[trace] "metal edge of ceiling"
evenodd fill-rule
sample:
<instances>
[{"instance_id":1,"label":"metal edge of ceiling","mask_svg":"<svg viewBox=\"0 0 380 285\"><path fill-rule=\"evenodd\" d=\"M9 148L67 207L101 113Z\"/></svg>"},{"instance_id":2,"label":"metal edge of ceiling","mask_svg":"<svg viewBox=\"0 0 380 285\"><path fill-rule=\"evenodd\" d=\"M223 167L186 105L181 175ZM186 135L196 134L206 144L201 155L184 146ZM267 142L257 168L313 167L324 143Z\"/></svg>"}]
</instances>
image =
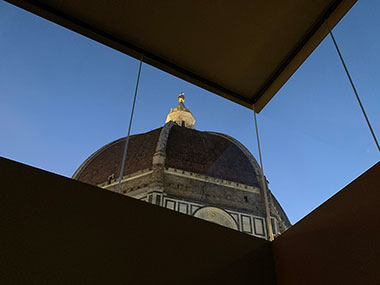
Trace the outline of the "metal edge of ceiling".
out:
<instances>
[{"instance_id":1,"label":"metal edge of ceiling","mask_svg":"<svg viewBox=\"0 0 380 285\"><path fill-rule=\"evenodd\" d=\"M317 23L304 39L301 42L291 55L285 61L259 93L255 95L252 104L256 112L259 113L273 97L290 78L317 47L329 33L327 26L324 24L328 23L331 29L336 26L339 22L358 0L336 0L334 3L318 21Z\"/></svg>"},{"instance_id":2,"label":"metal edge of ceiling","mask_svg":"<svg viewBox=\"0 0 380 285\"><path fill-rule=\"evenodd\" d=\"M139 60L143 54L143 62L147 63L155 67L196 85L221 96L225 98L248 108L252 108L252 103L242 96L215 83L199 76L153 54L148 52L143 49L131 44L103 31L97 29L77 19L63 13L37 1L31 0L5 0L5 1L64 27L103 44Z\"/></svg>"},{"instance_id":3,"label":"metal edge of ceiling","mask_svg":"<svg viewBox=\"0 0 380 285\"><path fill-rule=\"evenodd\" d=\"M250 109L254 109L258 114L272 98L301 65L312 52L326 36L328 32L324 25L324 21L328 21L331 28L335 26L358 0L338 0L334 2L292 53L274 73L270 80L261 88L261 91L254 95L252 101L238 94L187 70L173 63L148 52L143 49L83 22L36 0L4 0L10 3L78 33L135 58L140 59L142 55L144 62L205 89Z\"/></svg>"}]
</instances>

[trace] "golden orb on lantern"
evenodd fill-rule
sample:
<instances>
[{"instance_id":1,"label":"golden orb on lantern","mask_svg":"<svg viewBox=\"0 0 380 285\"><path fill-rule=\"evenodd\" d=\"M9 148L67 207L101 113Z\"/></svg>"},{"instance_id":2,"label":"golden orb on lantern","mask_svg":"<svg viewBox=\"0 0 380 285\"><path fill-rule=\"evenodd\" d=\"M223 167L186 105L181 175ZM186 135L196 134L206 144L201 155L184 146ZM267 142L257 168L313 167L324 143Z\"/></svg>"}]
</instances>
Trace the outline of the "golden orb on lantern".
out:
<instances>
[{"instance_id":1,"label":"golden orb on lantern","mask_svg":"<svg viewBox=\"0 0 380 285\"><path fill-rule=\"evenodd\" d=\"M185 101L185 97L183 92L181 92L178 97L178 99L179 103L183 103Z\"/></svg>"}]
</instances>

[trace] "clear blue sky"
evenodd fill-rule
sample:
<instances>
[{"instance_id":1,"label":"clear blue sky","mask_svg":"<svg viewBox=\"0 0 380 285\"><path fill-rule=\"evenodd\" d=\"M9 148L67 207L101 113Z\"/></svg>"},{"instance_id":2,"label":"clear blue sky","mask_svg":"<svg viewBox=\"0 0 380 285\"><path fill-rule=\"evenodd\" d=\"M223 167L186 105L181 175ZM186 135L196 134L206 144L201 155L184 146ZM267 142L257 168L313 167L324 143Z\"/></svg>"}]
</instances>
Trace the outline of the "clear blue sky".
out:
<instances>
[{"instance_id":1,"label":"clear blue sky","mask_svg":"<svg viewBox=\"0 0 380 285\"><path fill-rule=\"evenodd\" d=\"M126 135L138 65L136 60L4 2L0 0L0 155L18 161L69 177L88 156L105 144ZM326 38L296 73L258 116L265 174L270 182L270 187L282 205L293 223L300 219L378 161L380 157L371 138L365 122L330 38ZM145 64L142 69L141 82L136 107L132 133L141 133L162 126L170 108L176 106L178 92L185 92L186 104L196 117L196 129L221 132L237 138L258 158L252 112L213 94ZM376 133L380 136L380 2L376 0L367 0L358 2L334 30L336 37Z\"/></svg>"}]
</instances>

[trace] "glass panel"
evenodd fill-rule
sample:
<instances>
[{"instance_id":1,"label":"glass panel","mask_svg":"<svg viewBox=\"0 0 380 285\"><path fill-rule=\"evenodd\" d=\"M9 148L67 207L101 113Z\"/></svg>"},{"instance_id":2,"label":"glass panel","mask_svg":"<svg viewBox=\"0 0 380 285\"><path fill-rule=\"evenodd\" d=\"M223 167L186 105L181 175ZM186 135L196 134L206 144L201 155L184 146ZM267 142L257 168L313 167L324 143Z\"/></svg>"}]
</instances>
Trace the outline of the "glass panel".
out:
<instances>
[{"instance_id":1,"label":"glass panel","mask_svg":"<svg viewBox=\"0 0 380 285\"><path fill-rule=\"evenodd\" d=\"M3 2L0 14L1 55L0 74L0 125L3 136L0 142L1 155L28 164L110 190L116 191L124 145L128 127L139 62L129 57ZM160 205L174 211L185 213L262 238L268 238L257 147L252 111L144 64L142 70L121 192L126 195ZM259 127L265 175L274 196L269 198L275 234L281 233L304 216L378 161L378 154L356 101L330 39L327 38L258 116ZM380 20L377 15L380 9L380 3L368 1L358 3L334 30L376 133L380 135L379 90L379 73L380 59L377 40L372 36L379 34Z\"/></svg>"},{"instance_id":2,"label":"glass panel","mask_svg":"<svg viewBox=\"0 0 380 285\"><path fill-rule=\"evenodd\" d=\"M373 165L379 161L379 155L364 118L330 37L327 37L308 59L258 116L264 161L264 169L270 182L270 186L294 223L325 201ZM379 20L374 13L380 9L380 4L370 1L365 3L359 2L333 31L340 47L376 133L380 135L380 115L378 111L380 101L377 90L380 88L378 79L380 57L375 50L379 43L370 35L379 33Z\"/></svg>"}]
</instances>

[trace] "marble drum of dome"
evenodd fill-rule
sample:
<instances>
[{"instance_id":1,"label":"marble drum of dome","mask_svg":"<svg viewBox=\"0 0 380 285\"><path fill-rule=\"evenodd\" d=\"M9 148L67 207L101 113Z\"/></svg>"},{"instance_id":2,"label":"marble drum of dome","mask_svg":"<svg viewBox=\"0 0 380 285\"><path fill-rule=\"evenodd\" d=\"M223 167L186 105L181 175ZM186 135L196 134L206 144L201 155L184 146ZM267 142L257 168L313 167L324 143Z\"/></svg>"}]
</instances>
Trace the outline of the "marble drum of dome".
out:
<instances>
[{"instance_id":1,"label":"marble drum of dome","mask_svg":"<svg viewBox=\"0 0 380 285\"><path fill-rule=\"evenodd\" d=\"M186 214L207 220L248 234L267 239L268 237L265 207L262 188L260 182L260 169L255 158L240 142L225 134L196 130L194 116L184 104L184 95L180 93L178 106L170 111L164 126L146 133L130 136L126 161L121 186L121 194L136 198ZM126 138L121 138L102 147L88 158L73 175L74 179L101 187L111 191L116 191L120 169ZM274 234L279 234L287 229L291 225L284 211L273 195L269 194L270 213Z\"/></svg>"}]
</instances>

